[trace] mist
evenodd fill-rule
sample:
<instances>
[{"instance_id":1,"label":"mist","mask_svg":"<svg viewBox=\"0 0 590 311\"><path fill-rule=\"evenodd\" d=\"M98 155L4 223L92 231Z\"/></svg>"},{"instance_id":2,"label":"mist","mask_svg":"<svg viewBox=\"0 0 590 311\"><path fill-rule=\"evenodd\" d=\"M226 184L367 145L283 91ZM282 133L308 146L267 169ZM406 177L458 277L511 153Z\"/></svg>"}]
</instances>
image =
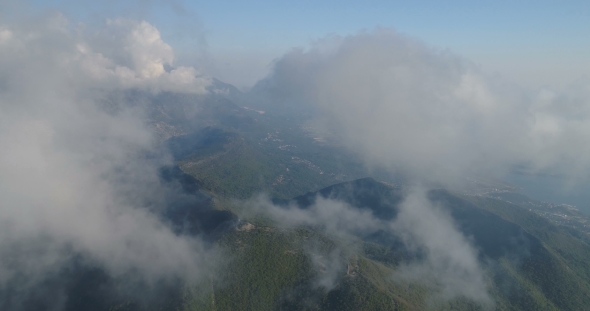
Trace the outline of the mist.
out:
<instances>
[{"instance_id":1,"label":"mist","mask_svg":"<svg viewBox=\"0 0 590 311\"><path fill-rule=\"evenodd\" d=\"M588 109L590 101L588 81L581 80L562 92L544 89L531 92L499 77L486 74L475 64L450 51L437 48L393 30L380 28L347 36L330 36L316 41L306 48L293 49L275 62L273 72L254 88L269 99L268 110L310 110L316 123L332 134L332 140L344 144L364 158L369 166L387 168L394 173L422 182L426 181L449 186L461 184L466 176L489 176L500 178L517 166L524 167L531 173L548 172L565 175L573 184L587 180L590 167L587 128L590 124Z\"/></svg>"},{"instance_id":2,"label":"mist","mask_svg":"<svg viewBox=\"0 0 590 311\"><path fill-rule=\"evenodd\" d=\"M369 209L351 206L344 202L334 199L317 196L313 205L302 209L293 202L286 206L275 206L266 196L260 196L244 203L248 208L244 209L241 216L247 219L259 217L270 218L278 227L291 229L305 227L319 231L335 241L336 247L327 254L321 254L314 246L313 241L308 241L304 247L316 270L314 286L332 290L347 273L346 265L353 265L354 254L358 254L362 247L362 240L378 233L400 238L409 253L421 254L413 260L401 263L390 277L391 281L412 282L427 286L431 291L429 301L435 303L462 297L470 299L486 307L492 307L493 303L488 292L486 277L478 258L478 252L471 243L457 228L452 218L446 210L430 201L424 188L417 186L408 190L399 206L398 216L390 220L379 218Z\"/></svg>"},{"instance_id":3,"label":"mist","mask_svg":"<svg viewBox=\"0 0 590 311\"><path fill-rule=\"evenodd\" d=\"M456 227L451 217L442 209L428 200L425 191L434 188L461 190L471 178L501 179L516 168L525 169L528 173L558 174L571 184L579 184L588 180L590 165L590 139L588 135L590 95L587 81L581 81L562 92L544 89L531 92L498 77L486 74L475 64L450 51L439 49L390 29L378 29L347 36L329 36L312 43L308 48L296 48L275 61L273 71L253 88L253 97L271 112L304 116L311 115L311 121L322 133L329 133L331 141L345 146L358 155L371 170L384 169L394 176L403 176L408 190L396 221L388 224L334 202L320 200L315 206L307 210L267 208L267 213L284 226L292 226L293 222L323 229L329 235L351 240L358 236L381 228L403 238L405 246L423 250L424 259L398 266L395 279L414 280L432 287L436 299L448 300L462 295L489 307L493 306L476 247Z\"/></svg>"},{"instance_id":4,"label":"mist","mask_svg":"<svg viewBox=\"0 0 590 311\"><path fill-rule=\"evenodd\" d=\"M330 139L351 149L370 169L385 168L392 174L404 176L409 186L395 220L381 220L369 211L352 207L342 202L320 198L309 209L276 206L263 196L244 203L246 217L269 217L281 228L311 227L336 240L340 245L327 255L320 257L312 244L305 249L316 271L315 288L333 289L363 237L382 231L401 238L406 247L424 255L417 261L400 264L390 279L426 284L434 294L432 300L465 297L487 306L492 305L481 263L469 237L464 236L444 209L428 200L427 191L430 187L460 188L470 176L501 178L518 166L531 173L559 174L572 186L588 181L590 160L590 82L583 79L561 92L545 89L532 92L488 74L467 59L389 29L378 29L347 36L332 35L314 42L307 48L295 48L273 62L271 73L254 87L249 97L284 113L309 112L315 124L331 135ZM178 65L177 54L163 39L158 29L143 19L109 18L90 25L72 22L60 12L46 13L0 20L0 164L0 291L30 292L78 260L101 269L117 281L127 279L122 288L134 282L155 286L160 282L180 280L189 284L210 279L224 258L218 249L199 237L178 233L161 216L168 199L181 190L161 182L158 169L173 164L173 158L160 145L141 107L110 94L131 89L154 94L166 92L206 95L214 79L194 66ZM183 55L187 59L207 61L206 41L200 32L197 39L204 48L198 56ZM55 310L63 309L67 294L61 290L50 307ZM20 310L24 301L15 298L8 310ZM227 78L242 82L259 73ZM209 64L202 64L212 72L225 72ZM175 11L185 10L174 2Z\"/></svg>"},{"instance_id":5,"label":"mist","mask_svg":"<svg viewBox=\"0 0 590 311\"><path fill-rule=\"evenodd\" d=\"M457 229L450 215L441 207L430 202L425 192L418 188L409 193L402 204L399 215L392 225L396 234L403 237L406 245L411 248L423 248L426 255L422 260L403 264L398 270L395 279L413 280L426 284L434 289L435 295L429 299L435 300L448 300L458 297L466 297L478 302L487 307L494 306L488 292L485 274L478 260L478 252L468 239Z\"/></svg>"},{"instance_id":6,"label":"mist","mask_svg":"<svg viewBox=\"0 0 590 311\"><path fill-rule=\"evenodd\" d=\"M173 49L161 39L159 31L147 22L123 19L107 20L99 30L71 24L61 13L51 13L15 23L0 24L0 144L3 150L0 154L0 198L0 290L12 294L4 308L19 311L27 301L18 301L23 294L56 275L73 262L81 258L92 266L102 269L112 278L125 281L123 288L137 282L150 285L162 281L179 279L191 283L209 276L219 258L217 250L196 237L176 234L160 216L166 199L179 189L163 185L159 178L159 168L173 163L171 156L160 148L139 107L125 103L107 101L109 92L131 89L154 93L165 91L205 94L211 78L198 73L194 67L175 66ZM51 297L48 308L60 310L67 299L58 291L58 297Z\"/></svg>"}]
</instances>

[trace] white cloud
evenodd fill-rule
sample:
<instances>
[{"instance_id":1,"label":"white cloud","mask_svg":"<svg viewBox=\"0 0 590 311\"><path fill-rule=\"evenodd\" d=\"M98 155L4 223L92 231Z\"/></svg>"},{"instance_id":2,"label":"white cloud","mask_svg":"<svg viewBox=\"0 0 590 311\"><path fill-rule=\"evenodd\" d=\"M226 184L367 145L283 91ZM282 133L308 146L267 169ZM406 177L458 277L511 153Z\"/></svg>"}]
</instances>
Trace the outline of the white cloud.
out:
<instances>
[{"instance_id":1,"label":"white cloud","mask_svg":"<svg viewBox=\"0 0 590 311\"><path fill-rule=\"evenodd\" d=\"M106 29L97 35L100 39L100 44L108 46L114 45L114 48L106 49L107 54L111 54L113 59L105 58L104 54L97 52L85 51L83 59L94 73L105 80L115 79L119 87L136 88L144 88L156 92L164 91L183 92L202 94L207 93L206 87L211 84L211 78L199 73L194 67L178 67L166 72L166 66L172 68L174 60L174 54L172 48L161 39L159 31L154 27L145 21L137 22L132 20L119 19L107 22ZM97 51L105 48L99 45ZM120 61L115 63L114 58Z\"/></svg>"},{"instance_id":2,"label":"white cloud","mask_svg":"<svg viewBox=\"0 0 590 311\"><path fill-rule=\"evenodd\" d=\"M259 197L246 203L247 208L243 210L244 216L260 215L271 218L281 228L311 227L327 235L335 241L337 246L328 254L320 256L310 240L306 245L311 243L312 247L306 250L314 263L321 267L322 272L317 274L316 284L331 289L344 274L343 267L355 245L361 238L379 232L401 237L408 250L424 250L424 258L399 266L391 277L395 280L406 280L428 286L432 289L432 300L448 300L460 297L466 297L484 305L489 306L493 304L488 292L485 276L478 259L478 252L455 226L453 219L443 208L432 204L428 198L425 190L417 187L410 190L398 207L400 212L393 221L378 219L370 210L350 206L343 202L324 198L320 196L316 197L314 204L304 209L292 205L285 207L274 206L266 197Z\"/></svg>"},{"instance_id":3,"label":"white cloud","mask_svg":"<svg viewBox=\"0 0 590 311\"><path fill-rule=\"evenodd\" d=\"M123 49L130 54L133 62L133 68L139 78L153 78L158 77L165 73L164 64L171 65L174 59L173 50L169 45L163 42L157 29L148 23L144 21L138 23L134 21L118 19L114 21L108 21L107 25L127 31L126 39L124 44Z\"/></svg>"},{"instance_id":4,"label":"white cloud","mask_svg":"<svg viewBox=\"0 0 590 311\"><path fill-rule=\"evenodd\" d=\"M400 212L392 227L395 233L406 237L406 244L415 247L423 248L427 251L425 258L418 262L411 262L401 266L394 278L419 281L431 286L440 290L435 299L449 299L462 296L470 298L489 306L493 303L488 293L485 277L479 262L477 251L455 226L451 217L441 208L432 204L423 190L413 190L405 199L400 208Z\"/></svg>"},{"instance_id":5,"label":"white cloud","mask_svg":"<svg viewBox=\"0 0 590 311\"><path fill-rule=\"evenodd\" d=\"M20 289L12 282L18 279L21 286L42 282L45 277L59 271L63 263L80 254L104 268L112 276L119 277L135 271L146 281L176 278L198 281L211 266L209 256L215 256L215 250L206 250L201 239L176 234L153 212L162 206L167 189L159 183L158 167L172 162L169 157L160 153L152 133L145 123L141 113L118 102L120 110L105 109L103 99L95 96L100 91L135 88L152 91L170 91L202 93L209 80L190 67L178 67L166 72L163 65L170 65L173 59L172 49L162 41L156 29L144 22L123 21L106 25L124 40L111 40L102 47L113 52L109 55L96 51L100 41L85 40L97 37L78 35L61 15L41 19L26 27L17 24L3 26L0 50L0 142L2 149L0 157L0 291L9 286L16 291ZM132 60L131 65L125 62L125 56Z\"/></svg>"},{"instance_id":6,"label":"white cloud","mask_svg":"<svg viewBox=\"0 0 590 311\"><path fill-rule=\"evenodd\" d=\"M13 29L2 27L0 41L5 53L9 51L24 53L23 57L27 57L28 51L44 40L56 39L55 45L60 45L59 55L53 55L54 61L62 65L59 70L71 73L72 83L78 83L83 79L85 84L91 84L98 89L124 89L135 88L155 92L168 91L201 94L207 93L206 89L212 82L210 77L199 72L196 68L183 66L174 67L174 53L172 48L162 40L159 32L155 27L144 21L139 22L125 19L108 20L103 29L93 32L83 27L70 31L72 27L64 17L59 14L50 18L42 25L45 29L25 27Z\"/></svg>"},{"instance_id":7,"label":"white cloud","mask_svg":"<svg viewBox=\"0 0 590 311\"><path fill-rule=\"evenodd\" d=\"M590 136L586 135L590 126L590 94L587 81L582 81L565 92L551 94L547 91L540 95L527 92L517 86L487 75L470 62L447 51L439 50L385 28L344 37L329 37L314 44L307 50L293 50L277 61L272 73L259 84L275 107L306 107L315 111L322 124L339 138L341 142L360 154L370 163L422 180L442 182L448 185L470 174L490 174L496 177L507 172L514 165L526 164L533 170L551 170L568 175L573 178L588 178L590 174L590 158L589 154Z\"/></svg>"},{"instance_id":8,"label":"white cloud","mask_svg":"<svg viewBox=\"0 0 590 311\"><path fill-rule=\"evenodd\" d=\"M2 27L0 27L0 44L4 44L8 42L11 38L12 40L12 32L9 30Z\"/></svg>"}]
</instances>

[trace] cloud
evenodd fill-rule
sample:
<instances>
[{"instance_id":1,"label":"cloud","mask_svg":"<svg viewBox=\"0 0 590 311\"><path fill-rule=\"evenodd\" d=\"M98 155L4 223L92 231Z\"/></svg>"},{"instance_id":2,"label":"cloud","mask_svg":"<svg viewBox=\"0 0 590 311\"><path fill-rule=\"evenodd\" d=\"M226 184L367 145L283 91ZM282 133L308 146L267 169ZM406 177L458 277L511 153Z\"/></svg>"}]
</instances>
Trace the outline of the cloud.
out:
<instances>
[{"instance_id":1,"label":"cloud","mask_svg":"<svg viewBox=\"0 0 590 311\"><path fill-rule=\"evenodd\" d=\"M319 40L306 49L295 49L276 61L273 72L258 84L256 89L267 97L275 109L305 109L313 111L318 122L332 133L335 139L361 155L371 165L383 167L415 179L433 181L449 185L473 174L500 176L516 165L525 165L532 171L549 171L565 174L575 179L586 179L590 172L588 125L590 127L588 81L582 81L562 94L548 90L531 93L498 78L487 75L471 62L446 50L437 49L417 40L387 29L378 29L344 37L332 36Z\"/></svg>"},{"instance_id":2,"label":"cloud","mask_svg":"<svg viewBox=\"0 0 590 311\"><path fill-rule=\"evenodd\" d=\"M246 213L261 213L279 222L282 227L289 228L304 226L319 227L320 230L324 231L333 236L337 236L341 238L347 238L355 234L362 235L368 231L372 231L376 229L383 228L383 225L375 227L376 220L370 211L352 208L345 203L337 201L325 199L321 197L317 197L316 204L307 209L302 209L292 205L285 208L278 207L274 205L266 198L262 196L249 203L249 209Z\"/></svg>"},{"instance_id":3,"label":"cloud","mask_svg":"<svg viewBox=\"0 0 590 311\"><path fill-rule=\"evenodd\" d=\"M327 235L335 241L336 246L327 252L323 250L319 242L311 240L306 242L303 246L305 251L309 257L316 273L313 282L313 286L320 287L330 290L336 286L339 278L345 274L345 265L351 254L358 250L359 238L381 229L387 229L387 224L373 217L371 211L356 209L343 202L328 199L318 196L314 204L304 210L293 204L286 206L276 206L263 194L248 201L242 202L245 207L242 211L240 216L246 219L261 217L271 219L275 225L281 228L294 229L300 227L308 227Z\"/></svg>"},{"instance_id":4,"label":"cloud","mask_svg":"<svg viewBox=\"0 0 590 311\"><path fill-rule=\"evenodd\" d=\"M308 242L306 251L312 260L317 272L316 286L322 286L329 290L333 288L345 273L345 264L358 249L361 239L375 234L384 232L392 236L400 237L410 251L424 253L421 259L402 264L395 269L394 280L406 280L429 286L434 294L429 298L433 301L442 300L444 301L459 297L465 297L487 306L493 305L489 295L484 272L478 260L478 252L455 226L451 217L441 207L433 205L422 188L417 187L410 189L399 207L399 213L394 220L383 220L376 217L370 210L351 206L343 202L317 196L314 204L304 209L293 205L285 206L274 206L264 195L245 203L248 208L243 210L244 217L268 217L280 227L285 228L310 227L321 232L336 241L336 247L326 254L321 254L312 243Z\"/></svg>"},{"instance_id":5,"label":"cloud","mask_svg":"<svg viewBox=\"0 0 590 311\"><path fill-rule=\"evenodd\" d=\"M77 50L83 69L95 79L104 83L109 83L117 87L146 89L155 92L166 91L202 94L208 93L206 89L212 82L210 77L200 74L195 68L182 66L173 68L174 54L172 48L161 39L159 31L155 27L144 21L139 22L125 19L107 20L105 28L89 36L94 40L87 43L83 42L77 45Z\"/></svg>"},{"instance_id":6,"label":"cloud","mask_svg":"<svg viewBox=\"0 0 590 311\"><path fill-rule=\"evenodd\" d=\"M10 30L6 29L0 28L0 44L5 44L3 43L10 41L8 40L12 39L12 33Z\"/></svg>"},{"instance_id":7,"label":"cloud","mask_svg":"<svg viewBox=\"0 0 590 311\"><path fill-rule=\"evenodd\" d=\"M564 175L573 182L582 182L590 178L590 114L590 82L582 80L562 92L547 90L528 91L494 76L488 75L473 63L449 51L434 48L420 41L387 29L377 29L343 37L330 36L316 42L306 49L294 49L275 62L272 73L254 88L255 95L267 101L267 111L311 112L315 123L335 140L360 155L369 166L383 168L406 177L408 185L418 184L451 187L461 186L468 176L501 177L517 167L531 171ZM290 225L289 221L318 228L333 236L361 236L375 230L384 230L403 238L406 246L424 252L424 258L401 265L396 272L396 279L415 280L427 284L437 292L436 300L464 296L488 306L493 305L487 289L487 280L478 259L478 253L468 238L458 231L450 216L439 206L432 204L421 189L412 189L405 198L396 221L384 223L345 206L319 200L316 206L304 211L286 210L268 212L281 225Z\"/></svg>"},{"instance_id":8,"label":"cloud","mask_svg":"<svg viewBox=\"0 0 590 311\"><path fill-rule=\"evenodd\" d=\"M196 281L207 275L217 253L197 238L175 234L158 216L165 197L172 190L163 186L159 180L158 169L172 161L169 156L161 152L140 111L119 101L117 109L110 109L96 93L131 88L154 92L173 91L204 93L209 78L198 76L193 68L183 67L167 70L165 65L172 65L173 51L160 37L157 29L145 22L119 20L108 22L104 30L117 35L103 46L107 52L99 52L99 40L91 42L63 17L57 13L27 25L11 24L0 27L0 146L0 197L0 292L24 290L57 273L76 256L83 256L117 279L134 273L149 284L159 280L180 278L187 281Z\"/></svg>"},{"instance_id":9,"label":"cloud","mask_svg":"<svg viewBox=\"0 0 590 311\"><path fill-rule=\"evenodd\" d=\"M580 79L562 92L557 92L549 90L541 90L537 95L533 104L528 110L532 117L531 134L532 143L536 146L534 160L540 167L554 167L554 173L575 177L573 181L582 182L587 180L590 166L588 158L590 151L588 145L590 138L587 134L590 129L590 79Z\"/></svg>"},{"instance_id":10,"label":"cloud","mask_svg":"<svg viewBox=\"0 0 590 311\"><path fill-rule=\"evenodd\" d=\"M407 246L411 248L422 248L425 252L425 259L404 264L396 271L395 278L418 281L434 288L439 292L431 299L441 299L446 300L462 296L467 297L488 306L492 304L487 288L485 275L478 260L478 252L455 226L451 217L442 208L431 203L423 190L414 189L405 199L400 208L400 212L392 225L394 232L403 237Z\"/></svg>"},{"instance_id":11,"label":"cloud","mask_svg":"<svg viewBox=\"0 0 590 311\"><path fill-rule=\"evenodd\" d=\"M179 66L174 68L174 53L172 48L161 39L159 31L146 21L137 21L125 19L108 20L102 29L94 30L80 25L74 26L62 15L57 13L46 17L41 21L35 20L36 24L26 27L14 25L13 29L5 25L1 28L0 45L3 49L3 53L9 57L21 59L35 57L54 62L62 72L70 74L69 78L72 83L79 83L85 86L91 85L95 88L111 89L128 89L132 88L154 92L166 91L199 94L207 94L206 88L212 84L211 77L201 74L193 67ZM49 49L52 53L47 55L35 55L37 48Z\"/></svg>"}]
</instances>

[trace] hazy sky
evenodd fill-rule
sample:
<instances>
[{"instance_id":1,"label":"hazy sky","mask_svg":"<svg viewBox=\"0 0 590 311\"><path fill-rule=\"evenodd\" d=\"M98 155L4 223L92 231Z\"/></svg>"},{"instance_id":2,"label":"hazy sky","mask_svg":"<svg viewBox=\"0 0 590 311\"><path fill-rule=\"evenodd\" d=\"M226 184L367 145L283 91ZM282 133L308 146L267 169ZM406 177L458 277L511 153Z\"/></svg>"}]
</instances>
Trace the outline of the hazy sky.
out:
<instances>
[{"instance_id":1,"label":"hazy sky","mask_svg":"<svg viewBox=\"0 0 590 311\"><path fill-rule=\"evenodd\" d=\"M560 88L590 73L590 1L348 1L169 1L143 0L125 1L123 5L115 1L86 2L62 0L35 0L30 4L37 9L57 8L71 19L92 22L107 16L118 17L123 16L145 19L161 31L163 39L175 48L179 60L198 63L214 76L242 87L250 86L267 73L271 62L293 47L307 47L309 43L330 34L346 35L377 27L391 28L442 49L448 49L473 61L489 73L498 73L527 87L545 87Z\"/></svg>"},{"instance_id":2,"label":"hazy sky","mask_svg":"<svg viewBox=\"0 0 590 311\"><path fill-rule=\"evenodd\" d=\"M133 88L148 92L207 93L213 77L247 88L265 76L269 100L280 109L281 101L314 108L319 119L369 164L404 173L418 181L452 184L466 176L507 172L515 165L524 164L534 172L555 172L587 185L590 175L590 79L573 82L590 71L588 4L533 3L530 8L504 3L473 5L454 2L443 8L435 2L412 7L393 2L296 2L191 2L146 0L120 1L38 1L0 0L0 144L6 151L0 153L0 290L24 276L23 289L29 289L29 283L39 282L79 252L102 265L111 275L121 277L134 270L150 281L180 275L193 282L205 279L212 268L204 263L218 263L219 253L204 246L200 239L174 233L158 215L169 193L177 194L159 182L158 168L173 161L160 147L140 110L122 100L113 108L110 95ZM413 226L401 229L430 250L434 262L453 263L448 267L428 263L445 280L457 274L470 276L464 284L482 283L480 269L468 242L426 202L422 193L405 201L416 214L402 215ZM492 75L496 70L530 88L547 84L550 90L527 91ZM454 242L440 250L439 236ZM456 261L455 254L465 254L466 262ZM304 222L318 218L313 214L300 218ZM471 267L466 274L456 267Z\"/></svg>"}]
</instances>

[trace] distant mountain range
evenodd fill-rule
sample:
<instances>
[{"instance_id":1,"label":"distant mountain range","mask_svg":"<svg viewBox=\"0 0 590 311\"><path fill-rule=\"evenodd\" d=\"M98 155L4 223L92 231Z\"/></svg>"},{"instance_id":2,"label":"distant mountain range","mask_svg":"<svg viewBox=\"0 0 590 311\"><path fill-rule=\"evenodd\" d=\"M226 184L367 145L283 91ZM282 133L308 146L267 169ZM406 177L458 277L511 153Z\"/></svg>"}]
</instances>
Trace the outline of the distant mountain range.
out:
<instances>
[{"instance_id":1,"label":"distant mountain range","mask_svg":"<svg viewBox=\"0 0 590 311\"><path fill-rule=\"evenodd\" d=\"M253 100L230 86L217 81L210 95L193 100L161 96L156 102L152 122L163 122L184 134L168 138L166 142L182 170L195 178L215 199L215 208L240 214L241 207L230 201L234 198L246 199L262 191L270 194L278 206L294 204L304 209L314 204L318 197L341 201L357 208L368 210L379 220L395 220L406 189L403 179L389 177L369 170L353 155L337 145L317 139L306 127L305 115L260 113L251 109L268 109L263 104L247 109L233 103ZM399 265L419 255L406 248L400 237L382 232L360 237L363 246L349 254L343 254L335 287L330 289L313 287L315 270L306 250L306 240L314 240L322 256L328 257L336 242L308 227L283 230L267 220L243 219L234 229L227 231L218 242L230 249L236 261L224 277L233 280L209 283L203 291L215 296L214 302L198 295L184 302L185 309L234 310L415 310L426 309L473 310L485 308L467 299L457 298L435 304L429 301L429 288L418 284L402 284L393 282L391 277ZM590 245L568 227L560 227L530 210L523 202L504 198L515 189L507 187L489 195L464 195L436 188L428 192L429 201L440 206L451 215L459 231L473 243L489 283L489 289L496 310L580 310L590 304ZM200 114L174 113L169 111L196 104L200 107Z\"/></svg>"},{"instance_id":2,"label":"distant mountain range","mask_svg":"<svg viewBox=\"0 0 590 311\"><path fill-rule=\"evenodd\" d=\"M55 282L67 282L68 299L64 310L394 310L583 310L590 306L590 247L586 234L572 226L563 226L531 209L531 200L508 188L488 194L483 187L461 193L440 189L428 189L427 200L450 216L456 228L475 249L492 302L486 305L461 296L432 300L436 288L419 281L395 279L401 268L428 255L422 250L409 247L405 237L385 230L356 235L349 241L336 238L313 226L285 227L271 218L256 216L248 211L248 199L262 192L268 194L276 208L307 210L321 200L332 200L370 214L377 221L395 222L409 187L402 178L390 176L379 170L367 168L354 154L309 129L304 114L261 113L267 103L250 105L264 86L260 85L250 94L244 94L231 85L215 80L207 95L191 95L129 91L113 94L104 101L115 108L121 98L145 110L148 123L158 135L163 149L174 157L175 166L161 168L161 181L166 184L175 184L181 191L170 195L161 216L177 233L204 236L206 241L225 250L230 259L226 267L200 284L187 285L176 279L151 288L138 286L151 298L141 304L123 293L114 280L80 256L67 271L55 276ZM29 310L41 310L47 298L31 293ZM45 284L36 293L50 293L51 284ZM10 303L10 293L0 293L4 304ZM318 278L333 276L333 283L321 283Z\"/></svg>"}]
</instances>

